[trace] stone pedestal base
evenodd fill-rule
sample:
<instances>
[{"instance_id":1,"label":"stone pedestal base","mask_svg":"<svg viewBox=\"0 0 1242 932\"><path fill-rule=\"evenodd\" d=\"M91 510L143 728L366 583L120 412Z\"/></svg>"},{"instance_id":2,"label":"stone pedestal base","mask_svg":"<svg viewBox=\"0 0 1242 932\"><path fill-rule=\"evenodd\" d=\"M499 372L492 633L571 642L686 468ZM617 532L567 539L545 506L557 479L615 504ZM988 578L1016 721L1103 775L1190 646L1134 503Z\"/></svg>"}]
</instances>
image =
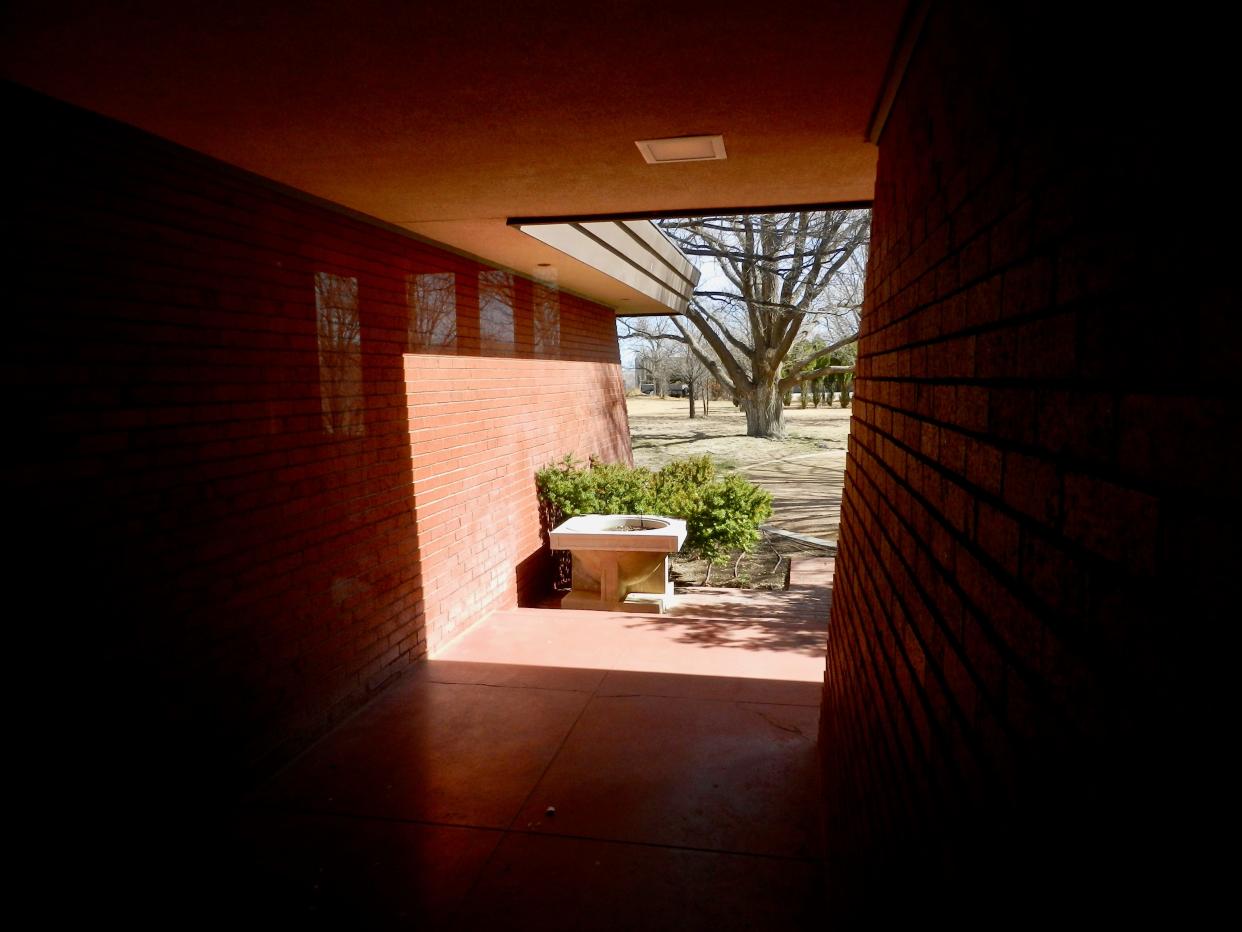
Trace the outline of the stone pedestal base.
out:
<instances>
[{"instance_id":1,"label":"stone pedestal base","mask_svg":"<svg viewBox=\"0 0 1242 932\"><path fill-rule=\"evenodd\" d=\"M638 613L665 613L671 609L675 603L674 584L667 580L665 592L630 592L623 601L603 600L598 591L573 589L562 598L559 608L572 609L599 610Z\"/></svg>"},{"instance_id":2,"label":"stone pedestal base","mask_svg":"<svg viewBox=\"0 0 1242 932\"><path fill-rule=\"evenodd\" d=\"M572 591L562 599L561 608L610 611L663 613L671 607L674 589L670 579L669 556L679 550L688 535L683 519L646 515L579 515L566 520L550 532L549 542L554 549L569 550L572 556Z\"/></svg>"}]
</instances>

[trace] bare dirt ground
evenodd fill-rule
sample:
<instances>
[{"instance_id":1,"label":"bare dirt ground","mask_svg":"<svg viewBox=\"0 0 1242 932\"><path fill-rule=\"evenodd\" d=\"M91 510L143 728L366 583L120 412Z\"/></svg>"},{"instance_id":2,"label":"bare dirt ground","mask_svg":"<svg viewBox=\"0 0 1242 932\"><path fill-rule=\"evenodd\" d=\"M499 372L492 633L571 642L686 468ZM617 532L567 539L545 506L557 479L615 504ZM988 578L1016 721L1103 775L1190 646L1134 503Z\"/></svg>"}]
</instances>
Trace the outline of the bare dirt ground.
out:
<instances>
[{"instance_id":1,"label":"bare dirt ground","mask_svg":"<svg viewBox=\"0 0 1242 932\"><path fill-rule=\"evenodd\" d=\"M657 469L671 460L706 454L711 455L719 471L739 473L773 494L773 513L769 526L830 541L837 538L850 411L837 407L801 408L796 405L785 408L786 439L778 441L745 437L745 416L728 401L713 402L710 417L688 419L688 402L683 399L662 399L643 396L626 399L635 464ZM710 584L770 588L784 587L790 556L825 556L832 551L767 534L754 553L711 570ZM705 563L677 558L673 571L678 585L702 585L707 575Z\"/></svg>"}]
</instances>

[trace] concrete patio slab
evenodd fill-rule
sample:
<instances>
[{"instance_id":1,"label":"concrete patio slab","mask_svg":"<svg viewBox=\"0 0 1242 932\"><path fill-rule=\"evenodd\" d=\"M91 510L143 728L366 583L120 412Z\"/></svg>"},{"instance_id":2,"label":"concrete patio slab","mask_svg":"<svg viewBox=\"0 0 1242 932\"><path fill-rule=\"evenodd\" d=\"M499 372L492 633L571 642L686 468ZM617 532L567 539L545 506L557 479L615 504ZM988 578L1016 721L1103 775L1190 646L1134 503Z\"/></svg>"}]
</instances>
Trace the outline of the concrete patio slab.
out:
<instances>
[{"instance_id":1,"label":"concrete patio slab","mask_svg":"<svg viewBox=\"0 0 1242 932\"><path fill-rule=\"evenodd\" d=\"M815 740L819 709L797 706L630 695L593 698L520 815L516 826L529 831L743 853L811 857L818 853ZM547 806L555 806L555 815L546 815Z\"/></svg>"},{"instance_id":2,"label":"concrete patio slab","mask_svg":"<svg viewBox=\"0 0 1242 932\"><path fill-rule=\"evenodd\" d=\"M789 591L696 590L668 617L541 608L497 612L442 649L270 780L236 817L223 888L242 897L258 893L263 915L377 927L596 929L791 929L811 926L821 891L816 741L831 579L831 560L796 563Z\"/></svg>"},{"instance_id":3,"label":"concrete patio slab","mask_svg":"<svg viewBox=\"0 0 1242 932\"><path fill-rule=\"evenodd\" d=\"M493 855L461 916L461 929L538 929L542 932L632 932L637 929L707 932L735 929L771 930L816 928L818 867L811 861L747 856L555 836L509 833Z\"/></svg>"},{"instance_id":4,"label":"concrete patio slab","mask_svg":"<svg viewBox=\"0 0 1242 932\"><path fill-rule=\"evenodd\" d=\"M540 688L437 683L414 678L395 685L379 700L319 742L261 792L261 798L315 811L499 828L508 826L563 742L590 697L588 693Z\"/></svg>"}]
</instances>

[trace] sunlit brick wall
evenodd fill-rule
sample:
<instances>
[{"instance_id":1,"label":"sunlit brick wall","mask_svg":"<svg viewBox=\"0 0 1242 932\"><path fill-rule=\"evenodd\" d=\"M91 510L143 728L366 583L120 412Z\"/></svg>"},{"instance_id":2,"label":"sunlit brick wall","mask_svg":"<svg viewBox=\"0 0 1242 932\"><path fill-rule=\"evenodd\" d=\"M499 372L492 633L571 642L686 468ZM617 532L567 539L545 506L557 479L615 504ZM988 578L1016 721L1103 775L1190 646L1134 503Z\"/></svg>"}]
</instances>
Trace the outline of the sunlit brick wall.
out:
<instances>
[{"instance_id":1,"label":"sunlit brick wall","mask_svg":"<svg viewBox=\"0 0 1242 932\"><path fill-rule=\"evenodd\" d=\"M593 454L610 461L629 461L629 448L623 393L614 366L526 359L492 359L457 356L411 356L407 358L417 524L425 583L428 639L432 651L488 610L534 599L546 586L552 570L531 485L534 471L573 452L581 461ZM461 432L461 424L471 424L471 431Z\"/></svg>"},{"instance_id":2,"label":"sunlit brick wall","mask_svg":"<svg viewBox=\"0 0 1242 932\"><path fill-rule=\"evenodd\" d=\"M629 449L613 315L606 308L414 240L97 117L7 87L5 93L21 163L8 211L14 228L4 371L15 441L2 466L22 553L13 574L41 607L28 628L47 640L40 656L72 671L69 695L87 694L77 727L107 743L109 758L150 763L152 779L229 777L278 761L354 708L440 641L497 605L512 605L546 586L533 471L569 451L626 460Z\"/></svg>"},{"instance_id":3,"label":"sunlit brick wall","mask_svg":"<svg viewBox=\"0 0 1242 932\"><path fill-rule=\"evenodd\" d=\"M1141 64L1151 36L1126 19L1098 28L1040 6L935 3L881 140L873 235L830 634L822 740L833 894L861 911L1024 910L1052 910L1081 893L1097 909L1121 883L1167 905L1187 871L1170 811L1195 804L1192 783L1210 774L1190 736L1203 724L1186 693L1192 646L1227 617L1219 603L1237 535L1240 456L1237 408L1239 325L1221 242L1204 235L1203 208L1167 197L1169 178L1184 178L1166 120L1186 104Z\"/></svg>"}]
</instances>

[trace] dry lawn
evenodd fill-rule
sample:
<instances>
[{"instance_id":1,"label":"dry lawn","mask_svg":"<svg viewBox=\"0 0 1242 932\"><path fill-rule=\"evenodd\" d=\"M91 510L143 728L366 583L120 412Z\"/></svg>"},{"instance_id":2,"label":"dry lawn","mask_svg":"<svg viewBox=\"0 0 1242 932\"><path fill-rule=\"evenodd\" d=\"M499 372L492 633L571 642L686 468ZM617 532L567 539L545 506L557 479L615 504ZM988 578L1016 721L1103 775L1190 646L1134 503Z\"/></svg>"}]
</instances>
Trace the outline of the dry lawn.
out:
<instances>
[{"instance_id":1,"label":"dry lawn","mask_svg":"<svg viewBox=\"0 0 1242 932\"><path fill-rule=\"evenodd\" d=\"M741 473L773 494L771 526L835 542L838 529L850 410L837 407L801 408L796 405L785 409L786 440L777 441L745 437L745 418L729 401L713 402L710 416L689 420L686 399L662 399L643 396L628 398L627 403L635 465L657 468L675 459L710 454L721 471ZM767 588L783 586L790 555L824 556L825 551L769 535L756 551L732 565L712 569L712 585L742 585ZM674 570L679 585L701 584L706 574L703 563L678 558Z\"/></svg>"}]
</instances>

